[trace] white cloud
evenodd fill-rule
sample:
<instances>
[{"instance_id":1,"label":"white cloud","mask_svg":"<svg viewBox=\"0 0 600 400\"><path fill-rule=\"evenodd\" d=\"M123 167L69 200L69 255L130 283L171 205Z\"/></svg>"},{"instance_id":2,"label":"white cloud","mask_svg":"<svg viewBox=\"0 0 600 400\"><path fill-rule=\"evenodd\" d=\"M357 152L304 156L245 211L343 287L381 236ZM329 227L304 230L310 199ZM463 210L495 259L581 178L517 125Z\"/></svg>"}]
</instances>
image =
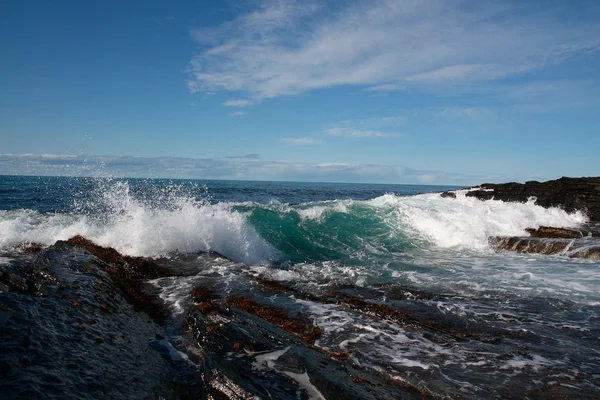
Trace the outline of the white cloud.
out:
<instances>
[{"instance_id":1,"label":"white cloud","mask_svg":"<svg viewBox=\"0 0 600 400\"><path fill-rule=\"evenodd\" d=\"M387 84L383 84L370 87L366 88L365 91L376 92L386 92L397 91L402 90L406 88L404 85L401 85L393 83L389 83Z\"/></svg>"},{"instance_id":2,"label":"white cloud","mask_svg":"<svg viewBox=\"0 0 600 400\"><path fill-rule=\"evenodd\" d=\"M230 156L226 159L165 157L153 158L125 156L92 156L17 154L0 154L0 174L13 175L129 177L212 179L236 179L302 181L343 182L411 183L420 182L444 184L471 185L481 183L483 178L443 172L418 170L400 166L368 164L356 164L329 162L315 163L306 163L287 161L260 160L260 154L249 154L238 156Z\"/></svg>"},{"instance_id":3,"label":"white cloud","mask_svg":"<svg viewBox=\"0 0 600 400\"><path fill-rule=\"evenodd\" d=\"M472 84L511 76L542 68L578 55L592 56L600 45L600 7L592 2L577 5L579 14L587 16L575 22L563 16L574 6L567 2L542 3L526 6L519 3L428 0L375 0L371 1L351 2L348 6L334 7L317 2L269 1L250 12L215 28L194 30L191 34L201 46L201 51L192 58L188 70L191 76L189 87L191 91L240 91L248 93L255 101L340 85L366 85L371 91L394 90L402 85L456 83Z\"/></svg>"},{"instance_id":4,"label":"white cloud","mask_svg":"<svg viewBox=\"0 0 600 400\"><path fill-rule=\"evenodd\" d=\"M224 102L223 105L229 107L245 107L251 105L252 103L251 101L243 99L231 99Z\"/></svg>"},{"instance_id":5,"label":"white cloud","mask_svg":"<svg viewBox=\"0 0 600 400\"><path fill-rule=\"evenodd\" d=\"M292 145L311 145L323 143L323 141L322 140L310 137L291 137L289 138L282 138L282 140Z\"/></svg>"},{"instance_id":6,"label":"white cloud","mask_svg":"<svg viewBox=\"0 0 600 400\"><path fill-rule=\"evenodd\" d=\"M229 115L237 116L241 116L246 114L246 112L238 111L236 111L232 113Z\"/></svg>"},{"instance_id":7,"label":"white cloud","mask_svg":"<svg viewBox=\"0 0 600 400\"><path fill-rule=\"evenodd\" d=\"M336 124L329 125L324 128L324 133L330 136L353 138L388 138L402 136L401 134L396 132L399 126L405 125L406 117L402 116L390 116L388 117L378 117L358 119L344 120ZM395 132L388 132L392 130Z\"/></svg>"},{"instance_id":8,"label":"white cloud","mask_svg":"<svg viewBox=\"0 0 600 400\"><path fill-rule=\"evenodd\" d=\"M336 136L354 138L389 138L397 135L379 131L369 130L362 130L346 127L333 127L335 128L330 128L325 131L328 135L332 136Z\"/></svg>"},{"instance_id":9,"label":"white cloud","mask_svg":"<svg viewBox=\"0 0 600 400\"><path fill-rule=\"evenodd\" d=\"M441 110L435 113L435 116L439 118L456 119L462 119L481 120L488 119L494 117L494 112L488 109L479 107L449 107Z\"/></svg>"}]
</instances>

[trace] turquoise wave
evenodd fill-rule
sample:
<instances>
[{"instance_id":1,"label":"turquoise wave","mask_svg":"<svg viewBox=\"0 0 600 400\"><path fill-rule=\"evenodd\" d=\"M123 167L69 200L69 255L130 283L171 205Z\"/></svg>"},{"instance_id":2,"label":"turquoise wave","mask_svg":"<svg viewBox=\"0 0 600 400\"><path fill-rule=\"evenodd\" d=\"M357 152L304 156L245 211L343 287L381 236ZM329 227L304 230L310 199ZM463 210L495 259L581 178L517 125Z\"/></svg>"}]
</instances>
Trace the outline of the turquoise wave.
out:
<instances>
[{"instance_id":1,"label":"turquoise wave","mask_svg":"<svg viewBox=\"0 0 600 400\"><path fill-rule=\"evenodd\" d=\"M295 206L276 204L235 206L234 210L247 214L247 220L259 235L281 254L281 262L313 262L339 260L348 263L361 263L368 259L387 257L393 254L404 253L414 248L418 240L386 222L386 211L372 207L363 202L336 202L313 203Z\"/></svg>"}]
</instances>

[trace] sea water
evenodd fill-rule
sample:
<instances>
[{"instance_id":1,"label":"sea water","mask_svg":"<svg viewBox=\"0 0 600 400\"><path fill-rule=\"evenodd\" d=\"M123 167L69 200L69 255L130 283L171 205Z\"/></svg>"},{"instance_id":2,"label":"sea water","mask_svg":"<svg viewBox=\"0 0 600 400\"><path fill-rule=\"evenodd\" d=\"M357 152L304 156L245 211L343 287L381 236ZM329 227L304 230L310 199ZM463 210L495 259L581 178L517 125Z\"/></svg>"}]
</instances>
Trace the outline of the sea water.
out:
<instances>
[{"instance_id":1,"label":"sea water","mask_svg":"<svg viewBox=\"0 0 600 400\"><path fill-rule=\"evenodd\" d=\"M349 361L443 395L472 397L496 395L508 385L551 392L558 385L572 395L592 398L600 393L600 264L596 261L569 257L495 252L488 243L489 236L527 236L525 229L546 226L575 228L588 221L584 213L538 207L532 198L528 203L507 203L495 200L481 201L459 190L456 198L442 198L438 192L455 188L438 186L140 179L110 179L0 176L0 263L5 263L18 256L19 246L30 242L47 246L78 234L127 255L154 257L179 266L186 255L214 252L222 256L208 263L189 256L184 268L197 270L197 276L216 273L230 277L232 284L256 277L283 282L309 291L333 285L350 285L365 299L385 303L413 314L450 321L463 331L471 331L476 339L466 344L434 340L424 332L402 326L395 322L354 313L335 304L323 304L300 299L286 299L309 314L314 324L325 332L316 345L352 354ZM174 313L183 312L194 278L156 280L162 297Z\"/></svg>"}]
</instances>

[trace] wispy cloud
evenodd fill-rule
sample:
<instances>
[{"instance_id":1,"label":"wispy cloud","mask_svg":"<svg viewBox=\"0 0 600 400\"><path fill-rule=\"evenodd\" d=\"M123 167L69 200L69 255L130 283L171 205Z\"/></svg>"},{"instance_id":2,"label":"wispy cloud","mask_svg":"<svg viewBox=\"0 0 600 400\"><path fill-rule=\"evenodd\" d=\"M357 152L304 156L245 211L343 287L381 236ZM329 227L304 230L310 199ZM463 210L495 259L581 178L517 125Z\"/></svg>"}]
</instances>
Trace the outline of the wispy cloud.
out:
<instances>
[{"instance_id":1,"label":"wispy cloud","mask_svg":"<svg viewBox=\"0 0 600 400\"><path fill-rule=\"evenodd\" d=\"M261 155L256 153L252 153L248 154L239 156L228 156L225 158L234 159L246 159L257 160L261 158Z\"/></svg>"},{"instance_id":2,"label":"wispy cloud","mask_svg":"<svg viewBox=\"0 0 600 400\"><path fill-rule=\"evenodd\" d=\"M311 145L323 143L323 141L319 139L310 137L289 137L287 138L282 138L283 141L289 143L287 144L296 145Z\"/></svg>"},{"instance_id":3,"label":"wispy cloud","mask_svg":"<svg viewBox=\"0 0 600 400\"><path fill-rule=\"evenodd\" d=\"M402 136L398 131L399 127L405 124L406 120L405 116L388 116L386 117L377 117L358 119L344 120L337 123L325 127L323 132L327 135L332 136L352 138L388 138Z\"/></svg>"},{"instance_id":4,"label":"wispy cloud","mask_svg":"<svg viewBox=\"0 0 600 400\"><path fill-rule=\"evenodd\" d=\"M251 101L244 99L231 99L224 102L223 105L229 107L245 107L251 105L252 103Z\"/></svg>"},{"instance_id":5,"label":"wispy cloud","mask_svg":"<svg viewBox=\"0 0 600 400\"><path fill-rule=\"evenodd\" d=\"M263 180L347 182L412 183L419 182L443 184L472 185L483 181L480 177L469 176L444 172L419 170L405 167L373 164L323 163L308 163L261 160L259 154L249 154L242 156L231 156L227 159L162 157L154 158L123 156L102 156L15 154L0 154L0 174L16 175L95 176L168 178L215 179L240 179Z\"/></svg>"},{"instance_id":6,"label":"wispy cloud","mask_svg":"<svg viewBox=\"0 0 600 400\"><path fill-rule=\"evenodd\" d=\"M189 88L193 91L239 91L248 93L255 101L286 95L293 95L316 89L342 85L368 85L372 91L393 90L403 85L474 84L522 74L562 62L575 56L592 57L600 46L600 6L595 2L578 3L576 12L584 17L575 22L563 16L573 12L573 4L566 2L524 4L517 2L474 2L431 0L410 1L376 0L351 3L341 7L330 7L317 2L268 1L253 10L217 27L194 30L192 35L202 48L191 60L188 70L190 74Z\"/></svg>"},{"instance_id":7,"label":"wispy cloud","mask_svg":"<svg viewBox=\"0 0 600 400\"><path fill-rule=\"evenodd\" d=\"M389 83L387 84L383 84L369 87L363 90L373 92L386 92L397 91L402 90L406 88L406 86L393 83Z\"/></svg>"},{"instance_id":8,"label":"wispy cloud","mask_svg":"<svg viewBox=\"0 0 600 400\"><path fill-rule=\"evenodd\" d=\"M367 130L361 130L352 128L344 127L337 127L333 128L330 128L325 131L328 135L334 136L354 138L389 138L397 135L389 133L379 131Z\"/></svg>"},{"instance_id":9,"label":"wispy cloud","mask_svg":"<svg viewBox=\"0 0 600 400\"><path fill-rule=\"evenodd\" d=\"M230 115L237 116L241 116L246 114L246 112L240 111L235 111L230 114Z\"/></svg>"},{"instance_id":10,"label":"wispy cloud","mask_svg":"<svg viewBox=\"0 0 600 400\"><path fill-rule=\"evenodd\" d=\"M435 116L438 118L455 119L459 119L482 120L489 119L494 117L494 112L486 108L478 107L447 107L435 112Z\"/></svg>"}]
</instances>

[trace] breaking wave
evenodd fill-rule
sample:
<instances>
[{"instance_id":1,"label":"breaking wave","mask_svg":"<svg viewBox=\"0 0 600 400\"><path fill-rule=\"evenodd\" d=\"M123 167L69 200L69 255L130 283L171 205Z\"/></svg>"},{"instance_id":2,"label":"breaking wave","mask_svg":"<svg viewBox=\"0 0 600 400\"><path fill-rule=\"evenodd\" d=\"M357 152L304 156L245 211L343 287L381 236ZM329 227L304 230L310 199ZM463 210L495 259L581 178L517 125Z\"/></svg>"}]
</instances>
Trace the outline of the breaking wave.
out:
<instances>
[{"instance_id":1,"label":"breaking wave","mask_svg":"<svg viewBox=\"0 0 600 400\"><path fill-rule=\"evenodd\" d=\"M456 199L443 198L438 194L403 196L388 194L369 200L335 200L291 205L274 201L265 204L249 203L210 202L210 196L192 193L170 185L143 195L133 191L128 183L123 181L110 181L100 184L81 201L81 196L70 212L44 213L27 209L0 211L0 250L28 242L46 245L80 234L104 246L110 246L128 255L163 256L175 252L215 251L235 261L251 264L262 264L271 262L363 259L371 255L409 252L413 249L430 247L468 249L479 251L489 249L487 237L525 235L525 229L546 225L558 227L574 227L587 221L586 216L579 212L570 214L557 208L546 209L535 205L533 200L526 203L508 203L493 200L481 201L459 192Z\"/></svg>"}]
</instances>

